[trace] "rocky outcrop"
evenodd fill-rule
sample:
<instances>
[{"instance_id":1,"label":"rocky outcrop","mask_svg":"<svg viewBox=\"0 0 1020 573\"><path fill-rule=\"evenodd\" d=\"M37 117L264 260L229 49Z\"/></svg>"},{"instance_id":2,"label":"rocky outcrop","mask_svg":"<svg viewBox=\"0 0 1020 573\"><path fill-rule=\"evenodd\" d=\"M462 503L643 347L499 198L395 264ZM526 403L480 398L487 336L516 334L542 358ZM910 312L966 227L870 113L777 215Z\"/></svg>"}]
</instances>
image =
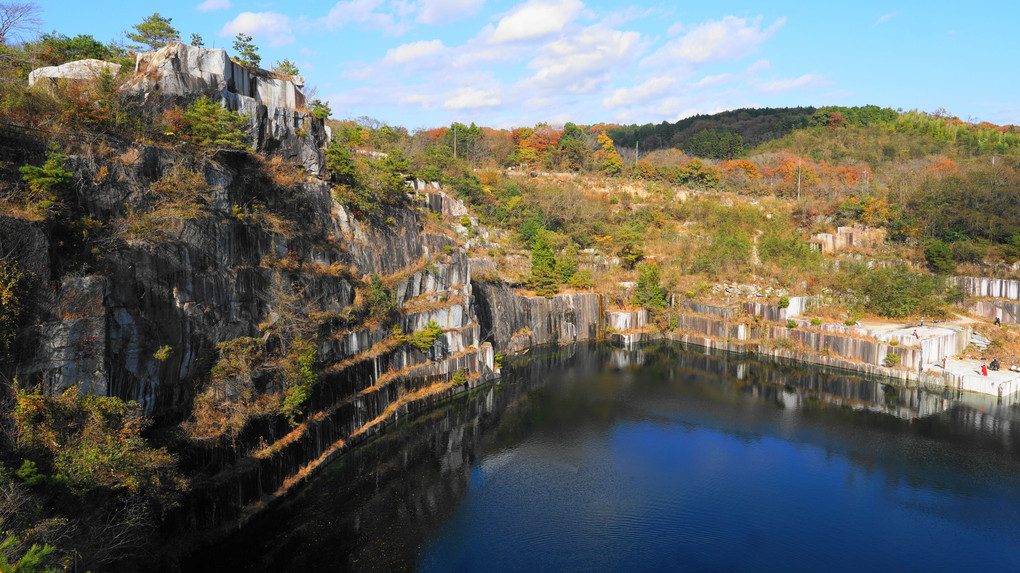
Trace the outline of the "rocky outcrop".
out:
<instances>
[{"instance_id":1,"label":"rocky outcrop","mask_svg":"<svg viewBox=\"0 0 1020 573\"><path fill-rule=\"evenodd\" d=\"M517 352L532 346L551 343L565 343L600 338L604 330L602 302L601 295L592 293L563 294L548 298L522 296L513 292L505 284L476 283L475 288L478 294L477 312L483 331L491 339L498 352Z\"/></svg>"},{"instance_id":2,"label":"rocky outcrop","mask_svg":"<svg viewBox=\"0 0 1020 573\"><path fill-rule=\"evenodd\" d=\"M252 70L230 60L225 50L201 48L175 42L155 52L145 52L137 56L134 76L120 89L124 94L152 102L159 100L189 100L204 96L222 102L225 107L246 117L252 146L256 150L297 162L313 174L320 175L325 172L325 160L321 150L330 139L323 122L304 111L305 97L302 90L304 79L299 77L279 77L266 70Z\"/></svg>"},{"instance_id":3,"label":"rocky outcrop","mask_svg":"<svg viewBox=\"0 0 1020 573\"><path fill-rule=\"evenodd\" d=\"M983 277L955 277L953 280L956 284L963 288L969 296L981 297L1000 298L1012 300L1020 300L1020 281Z\"/></svg>"},{"instance_id":4,"label":"rocky outcrop","mask_svg":"<svg viewBox=\"0 0 1020 573\"><path fill-rule=\"evenodd\" d=\"M53 83L59 80L76 80L93 81L99 78L105 70L115 77L119 73L122 65L95 59L85 59L65 63L58 66L54 66L38 68L30 72L28 80L29 88L46 79Z\"/></svg>"},{"instance_id":5,"label":"rocky outcrop","mask_svg":"<svg viewBox=\"0 0 1020 573\"><path fill-rule=\"evenodd\" d=\"M882 245L886 238L886 230L879 228L873 228L856 225L851 227L838 227L837 233L822 233L814 234L809 241L810 247L825 254L829 254L845 250L866 248L873 249Z\"/></svg>"},{"instance_id":6,"label":"rocky outcrop","mask_svg":"<svg viewBox=\"0 0 1020 573\"><path fill-rule=\"evenodd\" d=\"M302 108L305 104L305 97L302 91L304 80L300 77L279 77L266 70L247 68L231 60L224 49L210 49L174 42L155 52L144 52L137 55L134 76L123 89L127 93L142 96L157 93L166 96L189 96L206 95L210 97L230 93L249 98L262 105L274 107Z\"/></svg>"}]
</instances>

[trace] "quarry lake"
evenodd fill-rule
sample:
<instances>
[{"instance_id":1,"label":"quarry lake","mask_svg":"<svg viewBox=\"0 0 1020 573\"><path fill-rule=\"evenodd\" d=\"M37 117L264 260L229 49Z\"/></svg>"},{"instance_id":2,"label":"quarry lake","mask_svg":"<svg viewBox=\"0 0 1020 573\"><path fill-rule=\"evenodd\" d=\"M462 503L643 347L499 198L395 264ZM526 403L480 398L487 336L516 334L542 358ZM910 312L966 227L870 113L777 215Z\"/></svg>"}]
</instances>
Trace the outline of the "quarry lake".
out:
<instances>
[{"instance_id":1,"label":"quarry lake","mask_svg":"<svg viewBox=\"0 0 1020 573\"><path fill-rule=\"evenodd\" d=\"M1016 571L1020 565L1020 409L1009 403L899 388L868 378L664 343L628 350L600 343L536 349L506 365L501 383L476 390L432 411L400 422L372 441L351 451L232 536L193 555L183 570L526 571Z\"/></svg>"}]
</instances>

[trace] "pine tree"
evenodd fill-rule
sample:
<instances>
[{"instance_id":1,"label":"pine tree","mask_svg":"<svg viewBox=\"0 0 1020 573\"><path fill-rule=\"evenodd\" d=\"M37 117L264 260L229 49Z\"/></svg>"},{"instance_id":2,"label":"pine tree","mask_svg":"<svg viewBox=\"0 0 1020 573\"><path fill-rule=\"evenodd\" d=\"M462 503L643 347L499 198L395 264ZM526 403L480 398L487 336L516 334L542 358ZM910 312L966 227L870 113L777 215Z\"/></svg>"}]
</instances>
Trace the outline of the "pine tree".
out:
<instances>
[{"instance_id":1,"label":"pine tree","mask_svg":"<svg viewBox=\"0 0 1020 573\"><path fill-rule=\"evenodd\" d=\"M531 282L538 295L550 298L559 291L559 283L556 271L556 260L547 236L544 232L538 234L532 243L532 273Z\"/></svg>"},{"instance_id":2,"label":"pine tree","mask_svg":"<svg viewBox=\"0 0 1020 573\"><path fill-rule=\"evenodd\" d=\"M233 48L239 53L235 59L238 63L248 68L257 69L261 61L261 57L258 53L258 47L252 42L253 38L249 35L242 33L238 33L233 44Z\"/></svg>"},{"instance_id":3,"label":"pine tree","mask_svg":"<svg viewBox=\"0 0 1020 573\"><path fill-rule=\"evenodd\" d=\"M665 306L666 302L664 289L660 286L660 272L657 264L653 263L645 263L638 266L639 276L634 301L638 305L649 310L662 310Z\"/></svg>"},{"instance_id":4,"label":"pine tree","mask_svg":"<svg viewBox=\"0 0 1020 573\"><path fill-rule=\"evenodd\" d=\"M135 31L126 33L126 37L130 40L146 46L153 51L157 50L178 38L180 33L177 29L173 28L171 24L171 18L160 17L159 13L154 13L139 24L132 26Z\"/></svg>"}]
</instances>

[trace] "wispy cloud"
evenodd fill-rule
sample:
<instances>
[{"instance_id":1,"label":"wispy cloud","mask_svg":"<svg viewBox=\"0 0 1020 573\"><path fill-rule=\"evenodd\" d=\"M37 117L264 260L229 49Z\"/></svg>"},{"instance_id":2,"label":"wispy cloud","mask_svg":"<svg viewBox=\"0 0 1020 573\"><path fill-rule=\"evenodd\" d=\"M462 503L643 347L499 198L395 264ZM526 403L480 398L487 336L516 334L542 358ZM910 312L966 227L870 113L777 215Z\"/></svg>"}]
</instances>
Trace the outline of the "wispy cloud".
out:
<instances>
[{"instance_id":1,"label":"wispy cloud","mask_svg":"<svg viewBox=\"0 0 1020 573\"><path fill-rule=\"evenodd\" d=\"M785 22L785 18L779 18L766 28L762 28L762 16L752 19L727 16L721 20L706 22L686 29L682 36L670 41L643 63L647 66L660 66L678 63L704 64L718 62L738 60L752 53L775 33Z\"/></svg>"},{"instance_id":2,"label":"wispy cloud","mask_svg":"<svg viewBox=\"0 0 1020 573\"><path fill-rule=\"evenodd\" d=\"M822 74L805 74L795 78L790 78L774 79L759 83L754 86L756 91L762 94L773 95L796 90L810 89L832 85Z\"/></svg>"},{"instance_id":3,"label":"wispy cloud","mask_svg":"<svg viewBox=\"0 0 1020 573\"><path fill-rule=\"evenodd\" d=\"M486 0L420 0L415 7L417 11L416 21L425 24L445 24L477 13Z\"/></svg>"},{"instance_id":4,"label":"wispy cloud","mask_svg":"<svg viewBox=\"0 0 1020 573\"><path fill-rule=\"evenodd\" d=\"M555 91L563 91L573 93L590 93L598 89L608 78L611 71L625 63L633 62L642 49L641 34L630 31L626 32L593 25L574 35L547 44L529 66L538 70L533 76L524 82L526 86Z\"/></svg>"},{"instance_id":5,"label":"wispy cloud","mask_svg":"<svg viewBox=\"0 0 1020 573\"><path fill-rule=\"evenodd\" d=\"M898 15L898 11L894 11L885 14L879 17L875 23L875 25L880 25L885 23L892 19Z\"/></svg>"},{"instance_id":6,"label":"wispy cloud","mask_svg":"<svg viewBox=\"0 0 1020 573\"><path fill-rule=\"evenodd\" d=\"M541 39L560 32L582 9L584 5L578 0L560 0L556 2L549 2L541 0L532 0L513 9L499 21L487 42L493 44L500 44Z\"/></svg>"},{"instance_id":7,"label":"wispy cloud","mask_svg":"<svg viewBox=\"0 0 1020 573\"><path fill-rule=\"evenodd\" d=\"M295 39L289 17L282 14L271 12L243 12L223 26L219 33L220 37L230 37L240 33L247 34L260 41L268 41L271 46L277 47L293 43Z\"/></svg>"},{"instance_id":8,"label":"wispy cloud","mask_svg":"<svg viewBox=\"0 0 1020 573\"><path fill-rule=\"evenodd\" d=\"M206 12L230 9L231 5L230 0L206 0L196 7L197 11Z\"/></svg>"},{"instance_id":9,"label":"wispy cloud","mask_svg":"<svg viewBox=\"0 0 1020 573\"><path fill-rule=\"evenodd\" d=\"M617 89L608 97L602 101L604 107L611 109L638 104L642 104L659 97L675 88L677 84L677 79L673 77L663 76L649 79L643 83L634 87Z\"/></svg>"},{"instance_id":10,"label":"wispy cloud","mask_svg":"<svg viewBox=\"0 0 1020 573\"><path fill-rule=\"evenodd\" d=\"M398 16L393 12L393 7L387 4L382 0L350 0L337 2L319 22L331 30L336 30L348 25L357 25L382 32L387 35L397 36L405 33L412 27L407 23L399 20Z\"/></svg>"},{"instance_id":11,"label":"wispy cloud","mask_svg":"<svg viewBox=\"0 0 1020 573\"><path fill-rule=\"evenodd\" d=\"M475 109L480 108L493 107L502 103L497 90L481 90L469 87L467 88L462 88L448 97L442 106L444 109L453 110Z\"/></svg>"}]
</instances>

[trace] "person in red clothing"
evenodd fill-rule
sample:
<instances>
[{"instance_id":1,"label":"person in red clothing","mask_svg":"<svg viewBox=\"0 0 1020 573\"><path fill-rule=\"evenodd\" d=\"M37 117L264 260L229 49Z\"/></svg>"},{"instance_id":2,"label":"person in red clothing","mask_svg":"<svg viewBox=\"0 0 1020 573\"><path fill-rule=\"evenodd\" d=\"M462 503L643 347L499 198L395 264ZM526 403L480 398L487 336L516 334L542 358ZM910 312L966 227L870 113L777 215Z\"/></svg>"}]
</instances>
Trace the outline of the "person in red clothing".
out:
<instances>
[{"instance_id":1,"label":"person in red clothing","mask_svg":"<svg viewBox=\"0 0 1020 573\"><path fill-rule=\"evenodd\" d=\"M981 372L983 376L988 376L988 372L987 367L986 365L982 364L981 368Z\"/></svg>"}]
</instances>

